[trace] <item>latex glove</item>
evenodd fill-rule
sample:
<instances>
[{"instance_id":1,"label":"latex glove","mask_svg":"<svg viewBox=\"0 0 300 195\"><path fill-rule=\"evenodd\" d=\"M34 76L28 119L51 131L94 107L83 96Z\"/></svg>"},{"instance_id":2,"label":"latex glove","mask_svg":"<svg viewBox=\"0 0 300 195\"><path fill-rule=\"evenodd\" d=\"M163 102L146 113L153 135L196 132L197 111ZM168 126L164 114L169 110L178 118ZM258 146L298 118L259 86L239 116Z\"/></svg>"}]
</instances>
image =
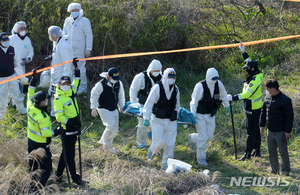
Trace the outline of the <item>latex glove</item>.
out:
<instances>
[{"instance_id":1,"label":"latex glove","mask_svg":"<svg viewBox=\"0 0 300 195\"><path fill-rule=\"evenodd\" d=\"M150 125L150 123L148 119L145 119L144 122L144 126L149 127Z\"/></svg>"},{"instance_id":2,"label":"latex glove","mask_svg":"<svg viewBox=\"0 0 300 195\"><path fill-rule=\"evenodd\" d=\"M92 109L91 116L95 117L99 114L98 113L96 109Z\"/></svg>"},{"instance_id":3,"label":"latex glove","mask_svg":"<svg viewBox=\"0 0 300 195\"><path fill-rule=\"evenodd\" d=\"M26 77L23 77L19 78L19 81L23 84L29 83L28 82L28 78Z\"/></svg>"},{"instance_id":4,"label":"latex glove","mask_svg":"<svg viewBox=\"0 0 300 195\"><path fill-rule=\"evenodd\" d=\"M230 115L231 112L230 107L226 107L226 109L227 115L226 113L227 116Z\"/></svg>"},{"instance_id":5,"label":"latex glove","mask_svg":"<svg viewBox=\"0 0 300 195\"><path fill-rule=\"evenodd\" d=\"M228 101L232 101L232 95L230 94L227 95Z\"/></svg>"},{"instance_id":6,"label":"latex glove","mask_svg":"<svg viewBox=\"0 0 300 195\"><path fill-rule=\"evenodd\" d=\"M91 51L90 50L86 50L85 56L87 57L91 57L90 56Z\"/></svg>"},{"instance_id":7,"label":"latex glove","mask_svg":"<svg viewBox=\"0 0 300 195\"><path fill-rule=\"evenodd\" d=\"M241 52L245 52L245 47L242 42L240 47L239 45L239 50L240 48Z\"/></svg>"},{"instance_id":8,"label":"latex glove","mask_svg":"<svg viewBox=\"0 0 300 195\"><path fill-rule=\"evenodd\" d=\"M123 108L119 108L119 112L122 113L123 113Z\"/></svg>"},{"instance_id":9,"label":"latex glove","mask_svg":"<svg viewBox=\"0 0 300 195\"><path fill-rule=\"evenodd\" d=\"M25 63L29 63L31 60L31 58L30 57L26 57L22 59Z\"/></svg>"}]
</instances>

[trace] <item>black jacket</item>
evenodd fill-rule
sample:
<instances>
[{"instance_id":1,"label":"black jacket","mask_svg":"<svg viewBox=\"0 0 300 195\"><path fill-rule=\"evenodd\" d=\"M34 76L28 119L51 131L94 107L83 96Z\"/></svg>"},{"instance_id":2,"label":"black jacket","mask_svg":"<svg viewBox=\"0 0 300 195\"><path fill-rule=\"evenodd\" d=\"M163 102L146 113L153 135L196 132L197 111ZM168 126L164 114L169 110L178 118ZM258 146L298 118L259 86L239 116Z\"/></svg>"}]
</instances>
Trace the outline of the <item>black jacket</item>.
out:
<instances>
[{"instance_id":1,"label":"black jacket","mask_svg":"<svg viewBox=\"0 0 300 195\"><path fill-rule=\"evenodd\" d=\"M293 111L292 102L290 98L281 92L278 93L278 94L272 97L271 96L267 96L264 100L263 105L261 111L260 123L260 127L265 127L266 121L267 123L268 129L272 132L277 132L286 131L284 132L289 133L292 131L293 121L294 116Z\"/></svg>"}]
</instances>

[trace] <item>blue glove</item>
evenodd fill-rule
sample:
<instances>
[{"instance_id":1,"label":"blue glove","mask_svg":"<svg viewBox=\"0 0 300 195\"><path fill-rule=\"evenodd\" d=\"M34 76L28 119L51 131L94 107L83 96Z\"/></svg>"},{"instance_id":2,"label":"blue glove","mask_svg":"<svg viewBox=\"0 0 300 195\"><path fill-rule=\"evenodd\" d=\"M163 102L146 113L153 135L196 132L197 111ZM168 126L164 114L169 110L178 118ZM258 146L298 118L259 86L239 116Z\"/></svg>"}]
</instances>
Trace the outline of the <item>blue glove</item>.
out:
<instances>
[{"instance_id":1,"label":"blue glove","mask_svg":"<svg viewBox=\"0 0 300 195\"><path fill-rule=\"evenodd\" d=\"M152 139L152 131L148 132L147 131L147 135L149 139Z\"/></svg>"},{"instance_id":2,"label":"blue glove","mask_svg":"<svg viewBox=\"0 0 300 195\"><path fill-rule=\"evenodd\" d=\"M227 115L226 113L227 116L230 115L231 111L230 112L230 107L226 107L226 109Z\"/></svg>"},{"instance_id":3,"label":"blue glove","mask_svg":"<svg viewBox=\"0 0 300 195\"><path fill-rule=\"evenodd\" d=\"M148 119L145 119L144 124L144 126L149 127L150 123Z\"/></svg>"}]
</instances>

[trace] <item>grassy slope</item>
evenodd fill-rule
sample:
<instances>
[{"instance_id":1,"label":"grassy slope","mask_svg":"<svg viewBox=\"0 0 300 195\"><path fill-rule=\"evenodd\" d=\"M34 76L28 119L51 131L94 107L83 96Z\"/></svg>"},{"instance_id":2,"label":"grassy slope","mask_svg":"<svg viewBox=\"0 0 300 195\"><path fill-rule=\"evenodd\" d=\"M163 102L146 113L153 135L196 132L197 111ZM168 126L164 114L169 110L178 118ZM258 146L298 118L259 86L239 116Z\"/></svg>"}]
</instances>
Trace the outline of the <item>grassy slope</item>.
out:
<instances>
[{"instance_id":1,"label":"grassy slope","mask_svg":"<svg viewBox=\"0 0 300 195\"><path fill-rule=\"evenodd\" d=\"M207 168L211 171L210 176L216 171L220 171L221 175L213 183L220 185L223 190L227 193L253 194L270 193L297 193L300 179L299 177L300 171L300 156L298 148L300 147L299 134L294 135L292 140L289 143L290 158L292 168L291 175L286 179L293 184L286 187L244 187L230 186L230 177L272 177L270 170L266 145L266 135L264 135L262 142L262 158L253 158L251 161L241 162L235 160L233 146L232 130L230 117L225 115L225 110L222 106L216 117L216 128L214 140L209 143L210 146L207 151L207 159L210 167L203 167L198 165L196 161L196 154L190 150L187 138L188 134L196 131L192 125L187 128L179 127L174 157L193 165L192 171L197 172L202 171ZM87 189L91 193L97 194L101 192L105 194L111 191L118 192L116 185L112 183L117 181L113 172L108 174L105 170L114 170L114 167L124 166L130 170L143 167L142 166L160 169L161 155L156 156L151 164L147 161L147 149L137 149L136 140L136 127L137 121L134 117L120 114L120 130L119 134L114 141L114 145L118 152L116 156L101 150L100 144L96 144L105 128L98 116L95 120L90 116L89 101L89 95L85 96L81 95L78 98L81 109L83 125L82 147L82 151L84 166L84 179L91 182L89 188L82 188L78 191L84 194ZM0 166L6 166L8 162L12 160L17 164L21 164L26 167L26 161L21 159L25 157L26 151L26 139L23 139L25 135L26 117L20 117L11 106L9 109L9 119L2 122L1 132L7 137L14 138L24 146L22 152L21 157L13 157L7 162L2 162ZM181 92L181 105L187 109L193 88L197 81L204 79L205 74L200 74L183 71L179 71L178 76L177 83ZM241 102L234 102L233 107L238 155L239 158L243 153L246 141L245 118L241 108ZM219 69L221 79L227 89L228 93L237 93L241 90L243 74L237 75L232 75L223 69ZM294 82L286 81L285 77L279 75L278 79L280 83L286 83L281 88L293 98L295 110L298 110L297 97L298 79L296 75L290 77ZM60 151L60 140L56 138L53 141L53 165L56 167ZM68 191L66 184L59 185L61 191ZM134 191L126 189L120 190L130 195ZM266 74L271 71L268 67L262 70ZM295 124L294 131L298 131L298 124ZM297 122L298 113L295 111L295 118ZM128 87L125 91L128 101ZM124 184L120 186L126 187L131 186ZM294 87L287 87L289 83ZM147 148L149 147L151 142L149 142Z\"/></svg>"}]
</instances>

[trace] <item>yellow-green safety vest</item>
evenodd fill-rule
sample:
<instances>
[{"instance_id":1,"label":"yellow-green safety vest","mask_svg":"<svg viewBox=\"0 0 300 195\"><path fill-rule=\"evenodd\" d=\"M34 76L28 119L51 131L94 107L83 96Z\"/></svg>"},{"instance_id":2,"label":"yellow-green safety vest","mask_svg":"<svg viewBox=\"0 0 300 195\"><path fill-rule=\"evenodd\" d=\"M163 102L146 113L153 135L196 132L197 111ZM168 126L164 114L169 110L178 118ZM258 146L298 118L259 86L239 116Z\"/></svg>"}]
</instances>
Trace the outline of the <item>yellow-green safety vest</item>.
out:
<instances>
[{"instance_id":1,"label":"yellow-green safety vest","mask_svg":"<svg viewBox=\"0 0 300 195\"><path fill-rule=\"evenodd\" d=\"M79 113L79 109L75 95L74 96L74 103L71 97L73 95L71 94L76 94L79 83L79 79L75 78L73 80L72 87L71 89L67 91L63 91L59 89L59 86L57 86L55 95L54 96L54 101L53 101L55 116L57 121L61 123L62 127L66 130L66 124L69 118L73 118L77 116Z\"/></svg>"},{"instance_id":2,"label":"yellow-green safety vest","mask_svg":"<svg viewBox=\"0 0 300 195\"><path fill-rule=\"evenodd\" d=\"M251 81L248 83L245 82L244 85L243 89L243 93L240 94L241 99L245 101L247 101L246 108L244 102L244 108L247 112L248 111L259 109L262 107L263 98L262 95L261 86L262 88L263 74L261 73L254 75Z\"/></svg>"},{"instance_id":3,"label":"yellow-green safety vest","mask_svg":"<svg viewBox=\"0 0 300 195\"><path fill-rule=\"evenodd\" d=\"M34 101L35 87L31 86L29 86L28 90L27 109L28 115L27 113L28 120L27 135L29 139L38 143L47 143L47 139L48 137L52 137L53 133L52 129L50 116L45 112L35 107L34 106Z\"/></svg>"}]
</instances>

